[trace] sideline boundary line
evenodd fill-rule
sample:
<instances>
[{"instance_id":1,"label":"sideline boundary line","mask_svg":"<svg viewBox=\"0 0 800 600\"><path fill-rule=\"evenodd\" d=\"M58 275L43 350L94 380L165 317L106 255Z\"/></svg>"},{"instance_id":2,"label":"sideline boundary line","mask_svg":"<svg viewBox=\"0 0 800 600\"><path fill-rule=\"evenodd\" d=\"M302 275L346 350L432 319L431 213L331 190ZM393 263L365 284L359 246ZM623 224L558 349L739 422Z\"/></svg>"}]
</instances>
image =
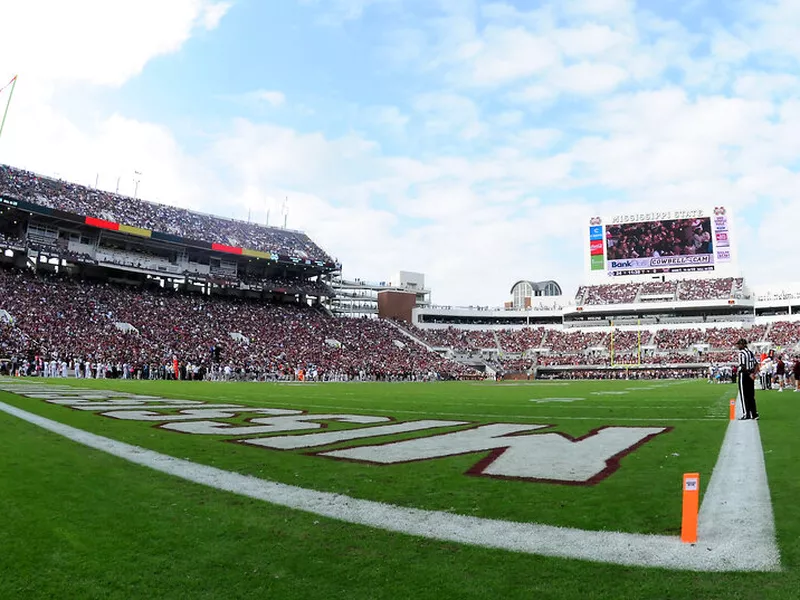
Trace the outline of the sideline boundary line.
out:
<instances>
[{"instance_id":1,"label":"sideline boundary line","mask_svg":"<svg viewBox=\"0 0 800 600\"><path fill-rule=\"evenodd\" d=\"M780 571L780 563L757 422L731 422L700 513L700 543L693 545L684 544L675 536L584 530L531 523L513 522L403 507L326 492L321 492L266 480L184 460L87 432L26 411L0 401L1 411L86 446L175 477L217 489L338 520L426 538L532 554L623 565L697 571ZM759 525L744 533L738 518L731 522L740 507L731 505L726 495L737 486L746 488L735 497L741 501L756 500L745 517ZM763 470L763 476L754 477L753 468ZM743 463L750 454L757 458Z\"/></svg>"}]
</instances>

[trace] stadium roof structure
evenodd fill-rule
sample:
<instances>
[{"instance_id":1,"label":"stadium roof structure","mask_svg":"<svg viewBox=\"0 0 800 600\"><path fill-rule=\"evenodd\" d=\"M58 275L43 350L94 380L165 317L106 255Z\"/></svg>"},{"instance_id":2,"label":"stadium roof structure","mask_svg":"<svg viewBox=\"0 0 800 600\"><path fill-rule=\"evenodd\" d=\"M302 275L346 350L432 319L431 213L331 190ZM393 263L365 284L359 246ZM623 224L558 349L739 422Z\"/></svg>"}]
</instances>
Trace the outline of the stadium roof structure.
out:
<instances>
[{"instance_id":1,"label":"stadium roof structure","mask_svg":"<svg viewBox=\"0 0 800 600\"><path fill-rule=\"evenodd\" d=\"M544 295L548 296L559 295L564 295L561 287L555 280L547 280L539 282L535 282L528 280L520 280L515 282L509 293L513 295L518 285L522 284L526 284L530 285L535 295ZM557 291L556 294L547 292ZM540 294L536 294L536 292L541 292Z\"/></svg>"},{"instance_id":2,"label":"stadium roof structure","mask_svg":"<svg viewBox=\"0 0 800 600\"><path fill-rule=\"evenodd\" d=\"M94 229L110 231L134 236L138 238L184 245L188 247L234 255L255 258L278 263L309 266L328 271L340 270L341 266L326 255L319 249L326 260L321 260L322 256L313 257L299 253L288 253L275 249L265 248L255 249L237 245L213 242L130 225L94 215L83 214L79 211L67 211L47 205L40 196L24 199L19 195L0 190L0 205L28 212L41 217L61 220L76 225L87 226ZM303 232L260 225L216 215L210 215L186 209L180 209L188 215L205 216L216 220L257 226L269 230L275 230L307 237ZM6 165L0 165L3 169L17 171L57 185L68 185L90 192L96 192L96 190L38 174L25 172ZM112 194L120 202L133 201L156 206L160 204L136 198L129 198L116 194Z\"/></svg>"}]
</instances>

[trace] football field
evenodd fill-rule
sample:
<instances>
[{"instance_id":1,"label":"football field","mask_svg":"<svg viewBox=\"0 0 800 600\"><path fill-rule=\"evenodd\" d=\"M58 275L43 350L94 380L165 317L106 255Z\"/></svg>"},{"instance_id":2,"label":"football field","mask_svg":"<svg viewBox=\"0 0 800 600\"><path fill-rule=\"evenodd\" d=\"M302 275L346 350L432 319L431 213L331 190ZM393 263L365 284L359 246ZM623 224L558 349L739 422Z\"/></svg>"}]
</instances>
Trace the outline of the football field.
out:
<instances>
[{"instance_id":1,"label":"football field","mask_svg":"<svg viewBox=\"0 0 800 600\"><path fill-rule=\"evenodd\" d=\"M509 382L297 384L0 379L0 506L4 525L0 530L0 598L392 598L796 598L800 585L800 518L797 514L800 394L758 391L760 422L729 422L729 403L736 386L693 381ZM680 543L682 477L693 472L700 473L701 502L698 544Z\"/></svg>"}]
</instances>

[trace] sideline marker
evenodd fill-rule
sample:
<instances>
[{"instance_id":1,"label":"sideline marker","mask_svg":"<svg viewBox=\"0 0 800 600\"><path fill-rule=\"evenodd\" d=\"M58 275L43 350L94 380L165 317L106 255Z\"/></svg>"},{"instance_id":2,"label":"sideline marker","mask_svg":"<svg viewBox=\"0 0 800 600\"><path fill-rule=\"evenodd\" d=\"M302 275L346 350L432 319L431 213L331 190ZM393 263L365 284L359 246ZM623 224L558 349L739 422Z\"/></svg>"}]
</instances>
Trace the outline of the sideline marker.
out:
<instances>
[{"instance_id":1,"label":"sideline marker","mask_svg":"<svg viewBox=\"0 0 800 600\"><path fill-rule=\"evenodd\" d=\"M699 496L699 473L685 473L683 476L683 494L682 513L681 542L693 544L697 542L698 518Z\"/></svg>"},{"instance_id":2,"label":"sideline marker","mask_svg":"<svg viewBox=\"0 0 800 600\"><path fill-rule=\"evenodd\" d=\"M730 399L729 419L732 421L736 419L736 398Z\"/></svg>"}]
</instances>

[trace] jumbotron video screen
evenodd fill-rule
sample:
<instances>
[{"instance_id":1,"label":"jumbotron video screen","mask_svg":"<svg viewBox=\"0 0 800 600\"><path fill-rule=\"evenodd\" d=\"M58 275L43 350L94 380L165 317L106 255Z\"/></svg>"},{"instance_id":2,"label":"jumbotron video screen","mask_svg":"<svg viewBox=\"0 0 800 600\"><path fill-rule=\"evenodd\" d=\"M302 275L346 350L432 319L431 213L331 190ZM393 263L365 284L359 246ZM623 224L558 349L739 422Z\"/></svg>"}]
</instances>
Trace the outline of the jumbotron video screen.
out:
<instances>
[{"instance_id":1,"label":"jumbotron video screen","mask_svg":"<svg viewBox=\"0 0 800 600\"><path fill-rule=\"evenodd\" d=\"M609 219L593 218L590 222L589 237L590 271L604 271L611 277L687 272L712 271L718 266L731 261L730 236L726 211L723 207L717 207L712 210L689 210L613 216Z\"/></svg>"}]
</instances>

